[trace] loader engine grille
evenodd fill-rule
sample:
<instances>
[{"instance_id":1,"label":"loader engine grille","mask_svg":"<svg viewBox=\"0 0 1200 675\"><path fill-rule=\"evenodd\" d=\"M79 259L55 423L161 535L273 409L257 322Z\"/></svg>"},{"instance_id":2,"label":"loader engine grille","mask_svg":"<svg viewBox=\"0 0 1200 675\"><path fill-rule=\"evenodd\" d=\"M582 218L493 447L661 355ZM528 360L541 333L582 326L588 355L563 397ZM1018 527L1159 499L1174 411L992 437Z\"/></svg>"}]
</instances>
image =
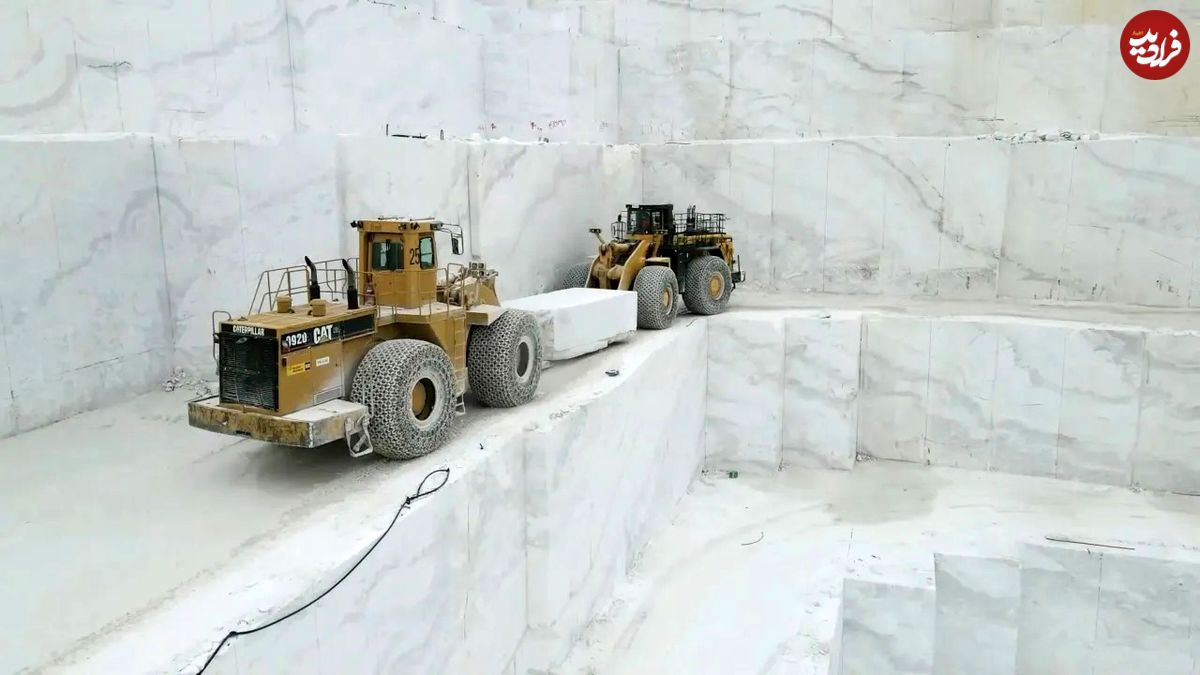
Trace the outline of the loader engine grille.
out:
<instances>
[{"instance_id":1,"label":"loader engine grille","mask_svg":"<svg viewBox=\"0 0 1200 675\"><path fill-rule=\"evenodd\" d=\"M243 335L222 331L219 335L219 377L221 402L248 405L276 411L278 405L278 368L276 363L278 352L274 336Z\"/></svg>"}]
</instances>

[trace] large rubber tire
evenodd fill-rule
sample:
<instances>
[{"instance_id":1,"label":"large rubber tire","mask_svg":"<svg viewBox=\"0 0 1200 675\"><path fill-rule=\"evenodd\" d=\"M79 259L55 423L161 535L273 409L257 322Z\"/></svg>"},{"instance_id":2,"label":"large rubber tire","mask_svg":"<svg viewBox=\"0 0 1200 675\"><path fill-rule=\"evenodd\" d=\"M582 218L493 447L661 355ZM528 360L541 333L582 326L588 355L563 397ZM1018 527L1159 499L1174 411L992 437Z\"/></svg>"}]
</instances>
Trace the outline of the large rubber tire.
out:
<instances>
[{"instance_id":1,"label":"large rubber tire","mask_svg":"<svg viewBox=\"0 0 1200 675\"><path fill-rule=\"evenodd\" d=\"M684 301L689 311L699 315L712 315L724 312L728 305L733 285L730 268L722 258L714 256L704 256L690 261L686 270Z\"/></svg>"},{"instance_id":2,"label":"large rubber tire","mask_svg":"<svg viewBox=\"0 0 1200 675\"><path fill-rule=\"evenodd\" d=\"M351 400L366 405L370 415L368 428L374 452L392 459L409 459L425 455L439 448L449 435L453 419L454 375L452 364L446 352L432 343L411 339L399 339L381 342L369 350L360 363L354 375L351 388Z\"/></svg>"},{"instance_id":3,"label":"large rubber tire","mask_svg":"<svg viewBox=\"0 0 1200 675\"><path fill-rule=\"evenodd\" d=\"M657 330L670 327L679 311L679 295L678 284L674 273L669 267L653 265L644 267L638 274L634 282L634 290L637 294L638 308L638 328Z\"/></svg>"},{"instance_id":4,"label":"large rubber tire","mask_svg":"<svg viewBox=\"0 0 1200 675\"><path fill-rule=\"evenodd\" d=\"M468 342L467 360L469 385L477 401L486 407L503 408L519 406L531 400L537 393L543 366L543 353L542 336L535 317L529 312L510 309L506 311L489 326L472 326Z\"/></svg>"},{"instance_id":5,"label":"large rubber tire","mask_svg":"<svg viewBox=\"0 0 1200 675\"><path fill-rule=\"evenodd\" d=\"M580 288L585 287L589 276L592 262L588 261L569 266L562 271L557 281L555 290L561 290L571 288Z\"/></svg>"}]
</instances>

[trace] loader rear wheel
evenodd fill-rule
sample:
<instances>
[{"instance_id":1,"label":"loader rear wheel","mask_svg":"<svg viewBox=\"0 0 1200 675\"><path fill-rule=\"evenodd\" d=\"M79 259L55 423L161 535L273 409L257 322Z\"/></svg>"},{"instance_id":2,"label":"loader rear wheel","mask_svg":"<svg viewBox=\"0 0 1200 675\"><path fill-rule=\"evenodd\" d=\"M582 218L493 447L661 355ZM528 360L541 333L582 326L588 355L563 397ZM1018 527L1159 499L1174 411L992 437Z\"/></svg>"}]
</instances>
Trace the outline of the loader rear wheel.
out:
<instances>
[{"instance_id":1,"label":"loader rear wheel","mask_svg":"<svg viewBox=\"0 0 1200 675\"><path fill-rule=\"evenodd\" d=\"M732 288L732 275L728 265L722 258L715 256L706 256L692 260L688 265L686 273L684 301L690 312L701 315L712 315L724 312L728 305Z\"/></svg>"},{"instance_id":2,"label":"loader rear wheel","mask_svg":"<svg viewBox=\"0 0 1200 675\"><path fill-rule=\"evenodd\" d=\"M637 293L638 309L638 327L644 329L664 329L669 327L678 313L678 302L679 298L678 285L675 275L669 267L653 265L644 267L636 276L633 290Z\"/></svg>"},{"instance_id":3,"label":"loader rear wheel","mask_svg":"<svg viewBox=\"0 0 1200 675\"><path fill-rule=\"evenodd\" d=\"M370 415L368 429L375 452L390 459L409 459L425 455L439 448L450 433L453 416L454 383L453 367L446 352L429 342L407 339L383 341L368 351L355 372L351 388L351 399L366 406Z\"/></svg>"},{"instance_id":4,"label":"loader rear wheel","mask_svg":"<svg viewBox=\"0 0 1200 675\"><path fill-rule=\"evenodd\" d=\"M472 327L468 341L467 361L469 385L477 401L483 405L495 408L515 407L528 402L536 395L542 371L543 348L540 329L533 314L523 311L508 309L490 325Z\"/></svg>"},{"instance_id":5,"label":"loader rear wheel","mask_svg":"<svg viewBox=\"0 0 1200 675\"><path fill-rule=\"evenodd\" d=\"M561 290L571 288L581 288L586 286L590 273L592 262L588 261L586 262L578 263L565 268L560 275L556 286L556 290Z\"/></svg>"}]
</instances>

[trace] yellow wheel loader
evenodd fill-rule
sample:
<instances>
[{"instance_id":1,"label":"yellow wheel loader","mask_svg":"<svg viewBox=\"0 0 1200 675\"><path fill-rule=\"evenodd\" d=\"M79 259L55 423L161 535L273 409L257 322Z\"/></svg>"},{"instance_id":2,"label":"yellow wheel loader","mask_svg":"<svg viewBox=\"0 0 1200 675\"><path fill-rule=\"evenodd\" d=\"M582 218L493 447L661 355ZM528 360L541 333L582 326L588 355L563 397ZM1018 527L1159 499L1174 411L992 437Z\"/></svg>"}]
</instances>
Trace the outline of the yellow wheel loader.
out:
<instances>
[{"instance_id":1,"label":"yellow wheel loader","mask_svg":"<svg viewBox=\"0 0 1200 675\"><path fill-rule=\"evenodd\" d=\"M249 314L237 318L215 311L213 339L219 378L219 394L189 402L189 423L194 427L283 445L315 447L343 439L354 457L374 452L394 460L417 457L436 450L448 436L453 418L465 412L464 394L469 387L478 403L491 407L514 407L530 401L538 390L542 369L542 334L532 314L501 308L495 289L497 273L480 262L439 266L437 237L448 233L454 254L461 253L462 229L434 220L377 219L352 222L359 233L358 266L349 259L326 260L262 273Z\"/></svg>"},{"instance_id":2,"label":"yellow wheel loader","mask_svg":"<svg viewBox=\"0 0 1200 675\"><path fill-rule=\"evenodd\" d=\"M688 207L685 213L675 213L672 204L627 206L612 226L612 239L605 242L598 227L589 230L600 242L598 254L594 259L568 268L558 284L559 288L584 287L635 291L638 297L638 328L663 329L670 326L680 311L680 295L689 312L708 316L726 311L732 290L746 279L734 250L733 239L725 230L726 215L718 213L697 213L695 206Z\"/></svg>"}]
</instances>

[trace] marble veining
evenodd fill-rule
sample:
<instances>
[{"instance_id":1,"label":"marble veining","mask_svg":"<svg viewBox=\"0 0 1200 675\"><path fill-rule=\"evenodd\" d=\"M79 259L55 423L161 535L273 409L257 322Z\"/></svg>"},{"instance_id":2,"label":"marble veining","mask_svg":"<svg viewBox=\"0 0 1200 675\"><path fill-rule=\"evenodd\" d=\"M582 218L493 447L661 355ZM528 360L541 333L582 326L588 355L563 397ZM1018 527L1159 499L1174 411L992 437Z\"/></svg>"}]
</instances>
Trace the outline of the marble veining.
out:
<instances>
[{"instance_id":1,"label":"marble veining","mask_svg":"<svg viewBox=\"0 0 1200 675\"><path fill-rule=\"evenodd\" d=\"M501 270L497 288L502 297L517 298L553 289L555 270L595 255L596 240L587 231L598 222L610 222L619 206L600 203L605 176L601 147L581 145L508 144L478 144L471 147L469 191L473 252ZM504 261L527 260L535 249L540 263L536 265L505 265Z\"/></svg>"},{"instance_id":2,"label":"marble veining","mask_svg":"<svg viewBox=\"0 0 1200 675\"><path fill-rule=\"evenodd\" d=\"M336 147L330 137L298 135L275 141L155 141L161 210L163 255L167 256L167 284L175 317L174 329L176 360L181 367L210 373L213 368L211 349L211 311L220 308L238 315L251 310L261 271L274 268L302 264L305 254L318 261L338 256L342 234L335 179ZM279 237L279 227L287 228L293 236Z\"/></svg>"},{"instance_id":3,"label":"marble veining","mask_svg":"<svg viewBox=\"0 0 1200 675\"><path fill-rule=\"evenodd\" d=\"M1142 384L1137 445L1133 457L1133 484L1184 492L1200 492L1200 468L1195 461L1195 448L1200 447L1200 420L1195 413L1196 408L1190 397L1200 390L1200 336L1193 333L1149 333L1145 339L1146 370Z\"/></svg>"},{"instance_id":4,"label":"marble veining","mask_svg":"<svg viewBox=\"0 0 1200 675\"><path fill-rule=\"evenodd\" d=\"M823 258L827 212L827 187L831 143L809 142L774 144L774 160L771 256L772 265L770 286L785 291L813 292L823 289Z\"/></svg>"},{"instance_id":5,"label":"marble veining","mask_svg":"<svg viewBox=\"0 0 1200 675\"><path fill-rule=\"evenodd\" d=\"M785 319L783 418L781 447L784 466L851 469L854 465L857 440L857 401L859 393L859 362L862 322L858 315L825 319L810 317L789 317Z\"/></svg>"},{"instance_id":6,"label":"marble veining","mask_svg":"<svg viewBox=\"0 0 1200 675\"><path fill-rule=\"evenodd\" d=\"M633 46L620 48L620 67L619 100L621 141L634 143L667 140L719 139L723 137L730 106L730 45L716 40L664 48Z\"/></svg>"},{"instance_id":7,"label":"marble veining","mask_svg":"<svg viewBox=\"0 0 1200 675\"><path fill-rule=\"evenodd\" d=\"M911 675L931 672L933 663L933 628L936 616L934 590L927 587L912 587L846 577L843 588L842 627L840 650L842 675L861 675L884 672Z\"/></svg>"},{"instance_id":8,"label":"marble veining","mask_svg":"<svg viewBox=\"0 0 1200 675\"><path fill-rule=\"evenodd\" d=\"M623 366L633 372L615 383L615 390L552 418L552 423L528 431L524 449L528 626L517 652L519 669L545 670L562 660L603 600L607 598L651 533L668 515L703 461L697 434L678 436L690 420L695 431L703 431L704 388L702 359L706 354L704 326L683 327L683 334L654 351L653 361L641 366ZM612 462L613 449L622 447L623 462ZM654 420L673 419L672 425L656 426ZM661 401L674 401L670 409L661 408ZM686 377L672 377L676 373L692 373Z\"/></svg>"},{"instance_id":9,"label":"marble veining","mask_svg":"<svg viewBox=\"0 0 1200 675\"><path fill-rule=\"evenodd\" d=\"M983 675L1015 675L1018 632L1017 618L1020 607L1020 569L1017 560L934 553L936 608L934 639L933 673L949 675L968 672Z\"/></svg>"},{"instance_id":10,"label":"marble veining","mask_svg":"<svg viewBox=\"0 0 1200 675\"><path fill-rule=\"evenodd\" d=\"M1021 603L1018 615L1017 672L1032 675L1046 674L1069 675L1091 673L1101 575L1102 553L1090 549L1034 544L1028 544L1020 548Z\"/></svg>"},{"instance_id":11,"label":"marble veining","mask_svg":"<svg viewBox=\"0 0 1200 675\"><path fill-rule=\"evenodd\" d=\"M1133 451L1136 441L1145 334L1129 331L1086 329L1069 333L1066 344L1056 476L1063 478L1127 485L1131 479Z\"/></svg>"},{"instance_id":12,"label":"marble veining","mask_svg":"<svg viewBox=\"0 0 1200 675\"><path fill-rule=\"evenodd\" d=\"M998 325L995 379L992 408L993 448L989 466L992 470L1029 475L1054 476L1056 471L1065 351L1069 329L1059 326L1019 325Z\"/></svg>"},{"instance_id":13,"label":"marble veining","mask_svg":"<svg viewBox=\"0 0 1200 675\"><path fill-rule=\"evenodd\" d=\"M1096 620L1096 671L1191 675L1195 666L1196 631L1200 596L1196 589L1200 583L1200 562L1146 557L1115 551L1103 555Z\"/></svg>"},{"instance_id":14,"label":"marble veining","mask_svg":"<svg viewBox=\"0 0 1200 675\"><path fill-rule=\"evenodd\" d=\"M928 415L925 432L930 464L987 470L991 458L993 411L998 345L997 335L991 325L960 321L937 321L931 328L928 385Z\"/></svg>"},{"instance_id":15,"label":"marble veining","mask_svg":"<svg viewBox=\"0 0 1200 675\"><path fill-rule=\"evenodd\" d=\"M723 317L708 322L708 347L709 363L705 425L706 429L706 467L717 469L752 469L769 471L778 470L780 463L784 386L785 326L782 318L768 317L751 319Z\"/></svg>"},{"instance_id":16,"label":"marble veining","mask_svg":"<svg viewBox=\"0 0 1200 675\"><path fill-rule=\"evenodd\" d=\"M932 324L929 319L876 316L867 315L864 319L860 402L858 414L858 452L879 458L925 463L929 457L926 448L926 418L929 407L928 388Z\"/></svg>"},{"instance_id":17,"label":"marble veining","mask_svg":"<svg viewBox=\"0 0 1200 675\"><path fill-rule=\"evenodd\" d=\"M158 223L154 151L148 137L99 137L85 141L10 139L0 144L0 220L3 230L0 263L16 281L0 288L4 375L0 376L0 424L7 432L31 429L75 413L114 403L133 391L144 391L170 372L171 330ZM96 320L97 316L110 317L111 311L90 311L94 308L137 308L132 312L121 310L123 320Z\"/></svg>"}]
</instances>

